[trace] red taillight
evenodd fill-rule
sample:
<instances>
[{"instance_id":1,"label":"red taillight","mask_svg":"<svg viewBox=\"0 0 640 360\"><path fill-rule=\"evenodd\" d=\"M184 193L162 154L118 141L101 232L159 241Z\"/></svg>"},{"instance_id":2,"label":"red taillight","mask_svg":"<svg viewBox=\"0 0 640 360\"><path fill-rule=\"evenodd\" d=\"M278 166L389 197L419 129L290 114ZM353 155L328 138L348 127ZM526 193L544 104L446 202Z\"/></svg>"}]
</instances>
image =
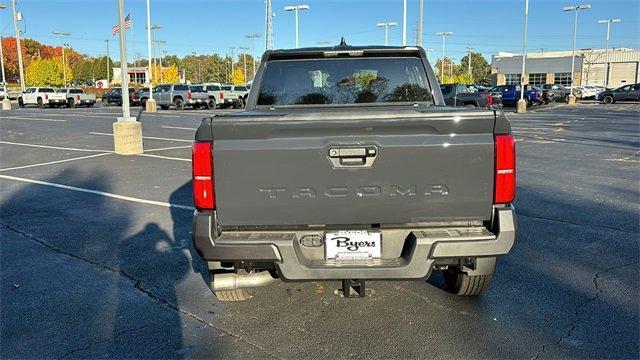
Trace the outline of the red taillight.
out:
<instances>
[{"instance_id":1,"label":"red taillight","mask_svg":"<svg viewBox=\"0 0 640 360\"><path fill-rule=\"evenodd\" d=\"M187 99L190 100L192 99L192 93L193 92L189 91L187 93Z\"/></svg>"},{"instance_id":2,"label":"red taillight","mask_svg":"<svg viewBox=\"0 0 640 360\"><path fill-rule=\"evenodd\" d=\"M193 195L195 207L200 210L205 209L211 210L215 208L214 177L212 159L212 142L194 142L192 148L192 163L193 185Z\"/></svg>"},{"instance_id":3,"label":"red taillight","mask_svg":"<svg viewBox=\"0 0 640 360\"><path fill-rule=\"evenodd\" d=\"M77 95L76 97L77 101L80 101L80 95Z\"/></svg>"},{"instance_id":4,"label":"red taillight","mask_svg":"<svg viewBox=\"0 0 640 360\"><path fill-rule=\"evenodd\" d=\"M48 100L48 94L45 94L45 100Z\"/></svg>"},{"instance_id":5,"label":"red taillight","mask_svg":"<svg viewBox=\"0 0 640 360\"><path fill-rule=\"evenodd\" d=\"M494 135L495 145L495 166L494 199L494 204L508 203L513 201L515 196L516 182L516 169L515 146L515 141L513 135Z\"/></svg>"},{"instance_id":6,"label":"red taillight","mask_svg":"<svg viewBox=\"0 0 640 360\"><path fill-rule=\"evenodd\" d=\"M223 100L224 98L224 93L222 92L219 93L220 100Z\"/></svg>"},{"instance_id":7,"label":"red taillight","mask_svg":"<svg viewBox=\"0 0 640 360\"><path fill-rule=\"evenodd\" d=\"M486 104L491 105L492 105L494 101L492 96L491 94L487 94L488 99L488 103Z\"/></svg>"}]
</instances>

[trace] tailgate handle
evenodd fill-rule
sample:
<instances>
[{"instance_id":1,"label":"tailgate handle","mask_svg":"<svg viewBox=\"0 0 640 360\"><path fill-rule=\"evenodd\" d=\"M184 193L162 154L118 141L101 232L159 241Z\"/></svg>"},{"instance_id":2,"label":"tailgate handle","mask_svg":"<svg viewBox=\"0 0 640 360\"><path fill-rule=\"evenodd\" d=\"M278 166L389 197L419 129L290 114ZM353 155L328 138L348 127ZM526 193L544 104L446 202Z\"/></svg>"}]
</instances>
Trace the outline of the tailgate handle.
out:
<instances>
[{"instance_id":1,"label":"tailgate handle","mask_svg":"<svg viewBox=\"0 0 640 360\"><path fill-rule=\"evenodd\" d=\"M376 146L367 146L363 147L331 147L328 154L330 161L334 167L371 167L378 153Z\"/></svg>"}]
</instances>

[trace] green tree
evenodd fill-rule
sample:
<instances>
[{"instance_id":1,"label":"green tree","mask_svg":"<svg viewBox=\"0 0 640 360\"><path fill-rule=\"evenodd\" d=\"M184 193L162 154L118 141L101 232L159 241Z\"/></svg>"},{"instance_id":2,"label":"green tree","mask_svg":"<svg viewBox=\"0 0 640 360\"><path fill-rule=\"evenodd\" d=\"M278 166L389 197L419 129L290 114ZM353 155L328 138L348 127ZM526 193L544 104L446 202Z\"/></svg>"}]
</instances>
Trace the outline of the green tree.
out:
<instances>
[{"instance_id":1,"label":"green tree","mask_svg":"<svg viewBox=\"0 0 640 360\"><path fill-rule=\"evenodd\" d=\"M471 52L471 65L472 79L475 83L480 84L484 84L488 85L491 81L491 69L489 64L485 58L479 53ZM465 55L461 60L460 68L465 72L468 73L469 55Z\"/></svg>"},{"instance_id":2,"label":"green tree","mask_svg":"<svg viewBox=\"0 0 640 360\"><path fill-rule=\"evenodd\" d=\"M30 61L26 68L25 75L27 86L50 86L59 87L64 85L64 80L62 69L62 58L54 58L52 59L35 59ZM71 69L67 64L65 67L66 77L67 81L71 81L73 78Z\"/></svg>"}]
</instances>

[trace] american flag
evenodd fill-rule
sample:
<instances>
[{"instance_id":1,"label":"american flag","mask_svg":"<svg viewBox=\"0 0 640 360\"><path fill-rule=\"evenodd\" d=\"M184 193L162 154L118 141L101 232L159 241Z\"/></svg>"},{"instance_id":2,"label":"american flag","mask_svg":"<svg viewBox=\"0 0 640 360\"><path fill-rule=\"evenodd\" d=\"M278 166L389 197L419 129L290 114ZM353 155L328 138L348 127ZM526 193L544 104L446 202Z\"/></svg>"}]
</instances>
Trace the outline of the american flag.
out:
<instances>
[{"instance_id":1,"label":"american flag","mask_svg":"<svg viewBox=\"0 0 640 360\"><path fill-rule=\"evenodd\" d=\"M124 25L125 29L133 27L132 26L132 21L131 23L130 13L129 13L124 20ZM112 36L113 36L119 33L120 29L119 24L113 26L112 31Z\"/></svg>"}]
</instances>

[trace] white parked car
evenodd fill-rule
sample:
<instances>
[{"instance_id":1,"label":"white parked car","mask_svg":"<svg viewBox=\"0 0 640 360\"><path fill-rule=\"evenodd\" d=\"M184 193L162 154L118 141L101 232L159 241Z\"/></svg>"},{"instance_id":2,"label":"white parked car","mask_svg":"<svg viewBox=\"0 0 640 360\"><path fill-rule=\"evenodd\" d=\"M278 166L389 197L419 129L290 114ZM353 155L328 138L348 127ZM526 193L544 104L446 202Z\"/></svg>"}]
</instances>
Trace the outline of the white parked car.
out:
<instances>
[{"instance_id":1,"label":"white parked car","mask_svg":"<svg viewBox=\"0 0 640 360\"><path fill-rule=\"evenodd\" d=\"M18 98L19 107L24 107L28 105L35 105L40 108L44 107L45 104L52 107L66 106L67 102L66 95L61 93L57 93L54 88L46 87L31 87L26 89Z\"/></svg>"},{"instance_id":2,"label":"white parked car","mask_svg":"<svg viewBox=\"0 0 640 360\"><path fill-rule=\"evenodd\" d=\"M583 99L588 99L593 98L597 95L597 91L592 88L589 86L578 86L574 87L580 91L580 98Z\"/></svg>"}]
</instances>

